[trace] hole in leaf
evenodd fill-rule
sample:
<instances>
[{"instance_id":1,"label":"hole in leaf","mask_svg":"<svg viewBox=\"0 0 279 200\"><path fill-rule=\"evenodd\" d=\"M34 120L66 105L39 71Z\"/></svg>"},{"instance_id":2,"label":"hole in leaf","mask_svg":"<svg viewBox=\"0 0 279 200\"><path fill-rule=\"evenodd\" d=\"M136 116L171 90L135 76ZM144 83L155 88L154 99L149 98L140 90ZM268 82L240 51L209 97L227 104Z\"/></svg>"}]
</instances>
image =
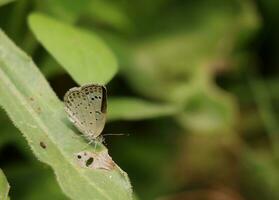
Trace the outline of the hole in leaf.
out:
<instances>
[{"instance_id":1,"label":"hole in leaf","mask_svg":"<svg viewBox=\"0 0 279 200\"><path fill-rule=\"evenodd\" d=\"M94 160L93 157L90 157L86 162L86 166L88 167L89 166L93 163Z\"/></svg>"},{"instance_id":2,"label":"hole in leaf","mask_svg":"<svg viewBox=\"0 0 279 200\"><path fill-rule=\"evenodd\" d=\"M47 149L45 148L47 147L45 143L41 141L40 144L40 145L43 149Z\"/></svg>"}]
</instances>

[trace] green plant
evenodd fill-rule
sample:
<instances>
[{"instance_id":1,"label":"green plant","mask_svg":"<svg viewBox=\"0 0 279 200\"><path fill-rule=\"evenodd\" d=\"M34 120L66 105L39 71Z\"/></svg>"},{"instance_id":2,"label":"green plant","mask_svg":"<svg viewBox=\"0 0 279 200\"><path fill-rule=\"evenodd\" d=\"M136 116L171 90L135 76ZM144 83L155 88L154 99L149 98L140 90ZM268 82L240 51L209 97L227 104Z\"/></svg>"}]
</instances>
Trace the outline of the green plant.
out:
<instances>
[{"instance_id":1,"label":"green plant","mask_svg":"<svg viewBox=\"0 0 279 200\"><path fill-rule=\"evenodd\" d=\"M92 198L107 199L131 199L131 187L129 181L124 172L118 169L111 171L96 171L82 170L74 161L74 153L78 152L84 147L85 143L80 139L76 139L74 133L69 126L63 110L63 106L57 98L43 77L37 69L30 58L14 46L5 35L1 32L1 70L0 75L1 79L1 88L0 93L2 97L0 102L16 126L21 130L38 159L48 164L53 168L61 187L67 196L76 199L88 199Z\"/></svg>"},{"instance_id":2,"label":"green plant","mask_svg":"<svg viewBox=\"0 0 279 200\"><path fill-rule=\"evenodd\" d=\"M278 168L278 73L278 3L261 0L207 0L201 1L181 0L81 0L77 1L65 0L0 0L0 114L0 165L11 186L10 199L32 200L43 199L155 199L210 199L217 196L235 200L246 199L278 199L279 194L276 189L279 185ZM108 106L107 121L103 135L124 133L122 137L109 136L102 145L90 146L68 119L63 109L63 96L69 88L88 83L105 84L108 90ZM113 170L83 169L76 161L75 153L83 151L86 147L92 153L108 152L117 165ZM8 183L2 174L0 189L6 196Z\"/></svg>"},{"instance_id":3,"label":"green plant","mask_svg":"<svg viewBox=\"0 0 279 200\"><path fill-rule=\"evenodd\" d=\"M6 178L2 170L0 168L0 198L4 200L8 200L9 199L8 194L10 188L9 183L8 183Z\"/></svg>"},{"instance_id":4,"label":"green plant","mask_svg":"<svg viewBox=\"0 0 279 200\"><path fill-rule=\"evenodd\" d=\"M1 52L0 56L1 66L0 74L1 88L0 93L2 97L0 102L15 125L23 134L27 140L33 152L39 160L51 166L64 193L68 196L74 199L88 199L92 198L103 199L132 199L132 191L128 177L119 167L111 171L95 171L80 169L74 159L74 153L81 151L87 144L80 138L78 139L71 128L64 112L62 103L56 97L49 85L30 58L13 44L2 31L1 34ZM98 37L86 32L54 20L39 14L32 14L30 17L30 25L35 34L46 47L49 51L71 75L79 84L94 82L94 83L105 84L113 77L117 69L116 59L110 51ZM174 114L176 110L173 106L158 106L141 100L128 98L117 98L109 101L109 110L112 110L108 118L112 120L124 118L136 119ZM135 111L131 115L123 109L123 105L127 106ZM106 147L102 146L97 150L102 150ZM91 151L96 151L92 146Z\"/></svg>"}]
</instances>

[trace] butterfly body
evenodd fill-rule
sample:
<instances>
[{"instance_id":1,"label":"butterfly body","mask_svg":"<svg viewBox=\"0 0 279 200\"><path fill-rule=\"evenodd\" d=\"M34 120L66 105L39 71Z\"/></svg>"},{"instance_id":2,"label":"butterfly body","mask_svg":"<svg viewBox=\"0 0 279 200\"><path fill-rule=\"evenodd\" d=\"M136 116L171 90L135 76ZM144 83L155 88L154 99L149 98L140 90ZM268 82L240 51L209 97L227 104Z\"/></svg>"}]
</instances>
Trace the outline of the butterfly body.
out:
<instances>
[{"instance_id":1,"label":"butterfly body","mask_svg":"<svg viewBox=\"0 0 279 200\"><path fill-rule=\"evenodd\" d=\"M83 133L86 138L91 141L96 140L99 136L104 128L106 118L107 106L107 94L105 86L101 85L93 84L88 84L80 87L76 87L72 88L65 94L64 98L65 110L69 118L80 132Z\"/></svg>"}]
</instances>

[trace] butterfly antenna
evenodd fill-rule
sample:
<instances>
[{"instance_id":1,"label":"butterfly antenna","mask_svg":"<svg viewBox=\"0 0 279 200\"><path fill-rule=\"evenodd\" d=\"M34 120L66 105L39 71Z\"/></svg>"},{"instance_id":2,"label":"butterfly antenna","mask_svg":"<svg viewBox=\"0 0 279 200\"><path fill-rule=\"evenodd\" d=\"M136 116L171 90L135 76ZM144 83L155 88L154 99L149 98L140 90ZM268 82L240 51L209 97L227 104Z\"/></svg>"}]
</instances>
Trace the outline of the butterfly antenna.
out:
<instances>
[{"instance_id":1,"label":"butterfly antenna","mask_svg":"<svg viewBox=\"0 0 279 200\"><path fill-rule=\"evenodd\" d=\"M129 133L120 133L116 134L112 133L109 133L105 134L101 134L104 136L112 135L117 136L129 136Z\"/></svg>"}]
</instances>

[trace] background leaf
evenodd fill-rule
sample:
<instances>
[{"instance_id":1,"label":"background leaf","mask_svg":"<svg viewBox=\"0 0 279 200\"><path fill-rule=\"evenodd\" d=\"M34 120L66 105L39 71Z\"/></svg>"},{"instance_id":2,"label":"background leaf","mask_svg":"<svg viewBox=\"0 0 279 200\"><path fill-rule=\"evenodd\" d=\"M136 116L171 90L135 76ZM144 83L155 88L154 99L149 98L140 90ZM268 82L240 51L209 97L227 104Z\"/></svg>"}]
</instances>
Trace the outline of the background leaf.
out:
<instances>
[{"instance_id":1,"label":"background leaf","mask_svg":"<svg viewBox=\"0 0 279 200\"><path fill-rule=\"evenodd\" d=\"M7 200L9 199L8 195L10 187L8 182L5 176L5 175L1 169L0 170L0 199L3 200Z\"/></svg>"},{"instance_id":2,"label":"background leaf","mask_svg":"<svg viewBox=\"0 0 279 200\"><path fill-rule=\"evenodd\" d=\"M108 120L112 121L117 120L138 120L145 119L154 118L173 115L174 114L178 112L178 110L175 106L160 104L129 97L120 97L116 98L110 98L108 102Z\"/></svg>"},{"instance_id":3,"label":"background leaf","mask_svg":"<svg viewBox=\"0 0 279 200\"><path fill-rule=\"evenodd\" d=\"M105 84L110 81L117 71L117 64L116 59L112 53L98 36L93 33L83 30L77 28L41 14L34 13L29 16L29 23L30 27L37 38L48 51L58 62L72 77L75 81L81 85L87 83L96 83Z\"/></svg>"},{"instance_id":4,"label":"background leaf","mask_svg":"<svg viewBox=\"0 0 279 200\"><path fill-rule=\"evenodd\" d=\"M60 185L65 194L74 199L131 199L131 189L129 181L125 173L117 167L111 171L99 170L88 170L80 168L75 161L73 154L80 151L87 145L81 138L76 136L70 126L62 105L44 78L33 63L31 59L22 52L7 38L3 32L0 32L0 94L1 96L0 103L6 111L13 122L21 131L39 160L50 165L53 169ZM103 146L99 146L98 150L106 150ZM97 151L92 146L91 151ZM43 142L45 147L41 146Z\"/></svg>"}]
</instances>

